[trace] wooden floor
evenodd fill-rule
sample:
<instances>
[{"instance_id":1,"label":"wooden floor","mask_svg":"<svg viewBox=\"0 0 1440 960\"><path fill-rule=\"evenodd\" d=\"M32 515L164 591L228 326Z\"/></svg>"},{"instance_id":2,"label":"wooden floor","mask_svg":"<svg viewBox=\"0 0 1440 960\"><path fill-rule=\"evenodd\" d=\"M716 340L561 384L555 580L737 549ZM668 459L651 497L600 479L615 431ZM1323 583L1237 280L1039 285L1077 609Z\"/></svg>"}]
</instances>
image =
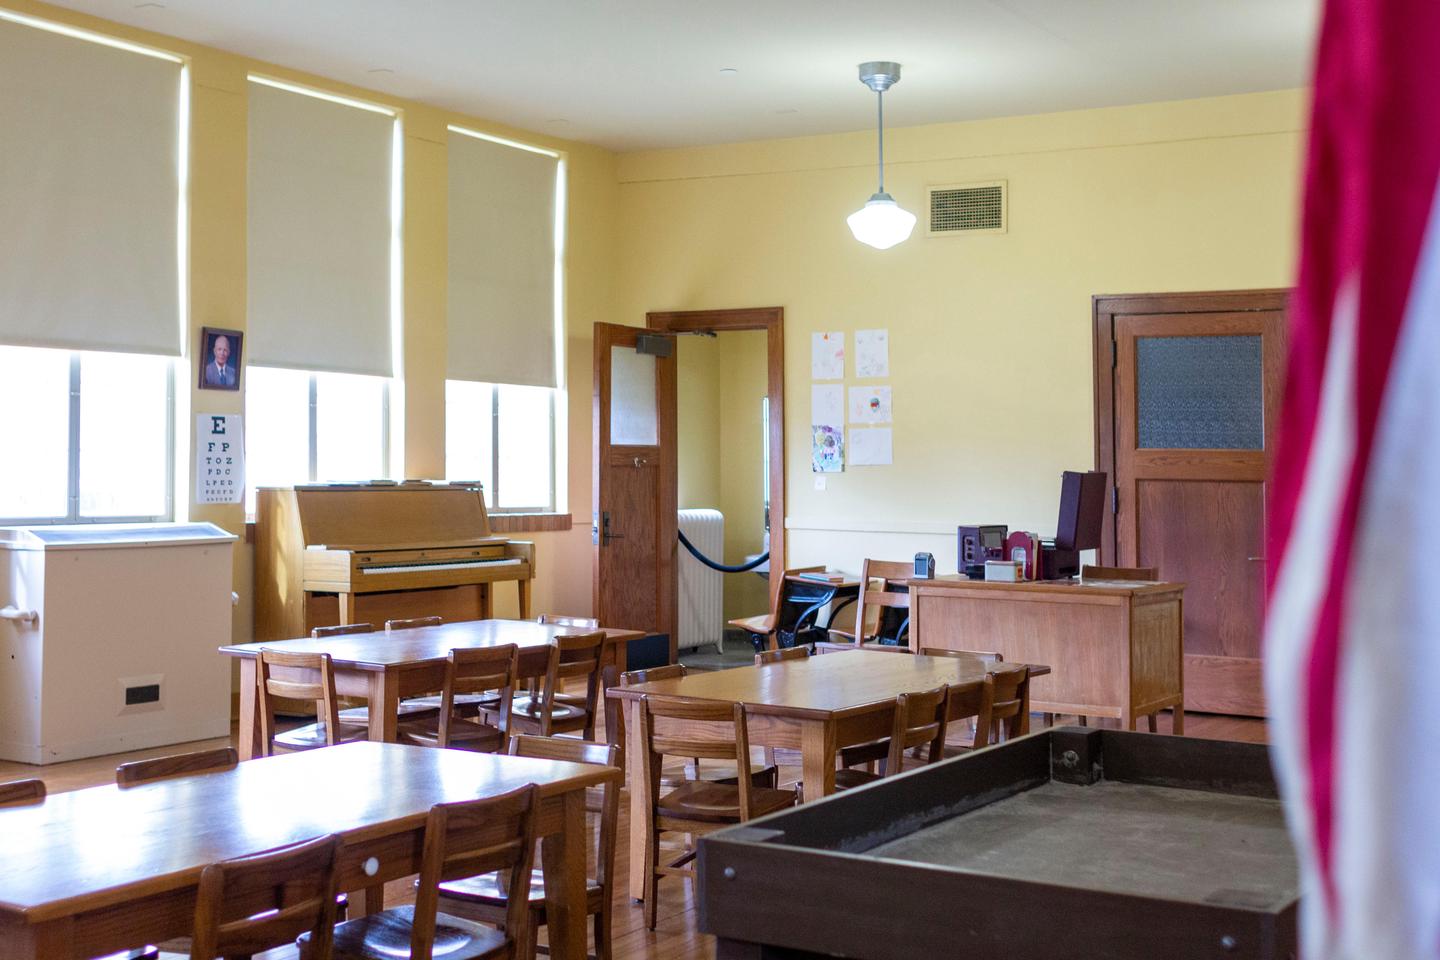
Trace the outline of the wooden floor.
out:
<instances>
[{"instance_id":1,"label":"wooden floor","mask_svg":"<svg viewBox=\"0 0 1440 960\"><path fill-rule=\"evenodd\" d=\"M628 825L623 796L617 852L618 895L616 901L614 955L618 960L672 960L679 958L713 958L713 938L697 932L694 893L688 880L667 879L662 882L657 929L653 934L645 929L641 907L626 896ZM98 758L41 766L0 761L0 782L27 777L43 778L52 793L113 782L115 766L126 761L227 745L227 740L209 740ZM1247 718L1190 714L1186 716L1186 735L1204 738L1263 742L1267 738L1265 721ZM408 902L412 897L411 880L394 881L387 889L387 905ZM782 778L798 779L799 769L782 766ZM1169 716L1161 715L1160 732L1169 732Z\"/></svg>"}]
</instances>

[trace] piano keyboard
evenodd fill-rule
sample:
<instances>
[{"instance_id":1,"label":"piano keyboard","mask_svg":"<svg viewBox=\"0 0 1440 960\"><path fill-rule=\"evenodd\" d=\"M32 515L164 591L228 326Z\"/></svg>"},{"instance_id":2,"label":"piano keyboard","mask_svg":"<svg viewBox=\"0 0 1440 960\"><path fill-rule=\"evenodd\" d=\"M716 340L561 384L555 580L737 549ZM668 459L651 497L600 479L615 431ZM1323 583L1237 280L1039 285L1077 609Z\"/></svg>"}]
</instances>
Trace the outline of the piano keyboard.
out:
<instances>
[{"instance_id":1,"label":"piano keyboard","mask_svg":"<svg viewBox=\"0 0 1440 960\"><path fill-rule=\"evenodd\" d=\"M365 575L463 569L521 564L522 560L518 558L499 558L476 560L443 562L417 562L393 565L361 567L360 572Z\"/></svg>"}]
</instances>

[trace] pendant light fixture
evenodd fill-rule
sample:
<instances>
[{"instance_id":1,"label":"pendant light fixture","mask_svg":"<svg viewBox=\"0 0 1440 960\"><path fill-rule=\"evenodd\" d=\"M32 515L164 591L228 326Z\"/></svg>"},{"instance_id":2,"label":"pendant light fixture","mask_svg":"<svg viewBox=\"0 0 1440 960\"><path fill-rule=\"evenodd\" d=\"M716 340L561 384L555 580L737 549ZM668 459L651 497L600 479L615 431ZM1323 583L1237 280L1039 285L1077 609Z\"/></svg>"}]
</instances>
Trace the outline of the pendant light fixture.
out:
<instances>
[{"instance_id":1,"label":"pendant light fixture","mask_svg":"<svg viewBox=\"0 0 1440 960\"><path fill-rule=\"evenodd\" d=\"M884 189L883 114L883 93L900 79L901 64L893 62L876 61L859 64L859 79L877 94L878 157L879 181L877 192L871 196L863 208L847 217L847 222L856 239L877 249L887 249L909 238L916 221L915 215L902 209Z\"/></svg>"}]
</instances>

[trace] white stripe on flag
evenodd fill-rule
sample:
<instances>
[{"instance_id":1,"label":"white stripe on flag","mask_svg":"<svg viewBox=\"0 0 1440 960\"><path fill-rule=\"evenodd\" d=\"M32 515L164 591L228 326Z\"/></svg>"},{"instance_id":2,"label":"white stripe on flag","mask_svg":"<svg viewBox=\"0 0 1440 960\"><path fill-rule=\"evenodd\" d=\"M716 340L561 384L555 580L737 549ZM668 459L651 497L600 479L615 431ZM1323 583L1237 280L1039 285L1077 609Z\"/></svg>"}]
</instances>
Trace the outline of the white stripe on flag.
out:
<instances>
[{"instance_id":1,"label":"white stripe on flag","mask_svg":"<svg viewBox=\"0 0 1440 960\"><path fill-rule=\"evenodd\" d=\"M1436 195L1381 406L1374 447L1361 500L1347 596L1338 696L1337 814L1333 864L1337 880L1339 956L1349 960L1429 960L1440 957L1440 754L1429 740L1440 730L1440 587L1433 561L1440 539L1440 287L1440 197Z\"/></svg>"},{"instance_id":2,"label":"white stripe on flag","mask_svg":"<svg viewBox=\"0 0 1440 960\"><path fill-rule=\"evenodd\" d=\"M1340 511L1350 478L1355 446L1355 345L1358 304L1357 281L1352 276L1341 287L1336 298L1315 429L1292 532L1281 559L1267 613L1265 655L1265 681L1273 761L1286 803L1285 807L1300 861L1303 896L1300 930L1302 945L1310 945L1306 960L1333 960L1314 948L1328 941L1325 907L1313 843L1306 741L1306 690L1311 647L1329 575Z\"/></svg>"}]
</instances>

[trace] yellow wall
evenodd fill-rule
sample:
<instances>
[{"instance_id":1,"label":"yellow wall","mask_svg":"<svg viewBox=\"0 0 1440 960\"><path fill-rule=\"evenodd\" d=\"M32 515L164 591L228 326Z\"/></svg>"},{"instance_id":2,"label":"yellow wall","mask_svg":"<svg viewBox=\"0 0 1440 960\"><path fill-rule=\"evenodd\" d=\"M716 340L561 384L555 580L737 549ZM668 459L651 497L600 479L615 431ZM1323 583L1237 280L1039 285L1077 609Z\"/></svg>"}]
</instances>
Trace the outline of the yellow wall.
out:
<instances>
[{"instance_id":1,"label":"yellow wall","mask_svg":"<svg viewBox=\"0 0 1440 960\"><path fill-rule=\"evenodd\" d=\"M761 400L767 393L766 334L764 330L723 332L714 338L683 336L677 338L678 507L719 509L725 517L724 556L713 558L729 564L741 564L747 556L761 552L763 541L763 440L761 428ZM769 603L765 580L749 572L724 574L724 615L727 620L767 612Z\"/></svg>"},{"instance_id":2,"label":"yellow wall","mask_svg":"<svg viewBox=\"0 0 1440 960\"><path fill-rule=\"evenodd\" d=\"M595 321L612 319L615 260L611 238L617 190L613 154L602 149L509 128L203 46L27 0L5 0L9 9L163 49L188 59L192 77L190 216L191 257L190 288L191 352L200 326L246 328L246 259L247 73L252 71L389 106L401 112L404 129L403 336L402 381L392 393L402 426L393 432L396 459L407 478L443 478L446 299L446 124L453 123L561 151L567 162L567 372L570 426L566 440L568 505L579 524L569 532L523 535L537 540L538 570L535 597L536 611L586 614L590 610L592 587L589 552L591 327ZM188 453L194 413L242 413L244 393L198 392L192 384L189 397L181 400L178 423L189 424L177 443L178 489L194 492ZM251 556L243 543L236 548L236 641L249 640L251 633ZM199 506L192 501L187 505L190 518L209 521L240 535L245 531L242 506ZM514 610L513 591L501 589L498 609L501 616Z\"/></svg>"},{"instance_id":3,"label":"yellow wall","mask_svg":"<svg viewBox=\"0 0 1440 960\"><path fill-rule=\"evenodd\" d=\"M1094 294L1285 286L1291 275L1305 95L1281 92L891 130L887 135L887 187L903 207L923 215L925 185L1008 180L1009 233L927 239L922 222L910 241L881 253L852 240L843 220L874 191L874 132L621 155L618 314L638 317L645 311L780 305L785 307L789 564L825 562L855 571L863 555L901 559L929 549L942 570L954 571L956 523L999 522L1048 534L1054 530L1060 471L1093 464L1091 298ZM888 327L895 416L893 466L849 468L817 492L808 464L810 333L858 329ZM847 358L847 386L854 381L853 359Z\"/></svg>"}]
</instances>

